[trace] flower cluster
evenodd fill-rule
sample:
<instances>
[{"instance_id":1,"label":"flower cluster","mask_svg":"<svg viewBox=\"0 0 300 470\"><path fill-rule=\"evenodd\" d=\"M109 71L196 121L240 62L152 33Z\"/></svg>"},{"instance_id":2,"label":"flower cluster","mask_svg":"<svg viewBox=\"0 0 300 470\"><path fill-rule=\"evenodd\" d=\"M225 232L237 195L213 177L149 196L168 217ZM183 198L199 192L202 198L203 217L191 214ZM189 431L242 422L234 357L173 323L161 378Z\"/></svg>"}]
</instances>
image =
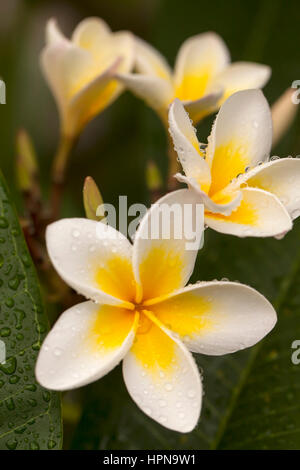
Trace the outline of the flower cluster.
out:
<instances>
[{"instance_id":1,"label":"flower cluster","mask_svg":"<svg viewBox=\"0 0 300 470\"><path fill-rule=\"evenodd\" d=\"M212 32L189 38L180 48L173 73L163 57L149 45L127 32L112 33L102 20L92 18L84 21L76 28L71 40L65 39L52 19L47 26L47 44L42 54L43 69L58 103L63 135L76 136L87 122L116 98L125 86L148 102L168 125L184 174L175 174L178 181L186 183L189 187L170 192L153 204L141 221L132 242L94 215L97 204L102 198L92 179L87 180L84 196L87 218L62 219L49 225L46 234L46 244L53 266L65 282L88 300L70 308L62 314L42 345L36 368L37 379L44 387L55 390L66 390L82 386L101 378L123 360L123 375L129 394L143 412L167 428L181 432L190 432L196 425L200 416L202 397L202 381L192 353L219 355L231 353L254 345L272 330L276 322L276 312L267 299L251 287L234 282L217 281L188 284L200 246L187 251L185 237L177 238L176 233L184 234L183 224L196 225L193 216L188 220L174 216L168 239L161 235L161 222L170 215L170 207L203 204L206 226L218 231L242 237L281 237L292 228L292 221L300 212L300 160L290 158L268 161L272 142L272 120L268 104L260 89L271 75L268 66L248 63L229 63L229 53L221 38ZM190 118L195 123L220 107L207 144L199 143ZM196 229L199 241L204 227L197 225ZM149 226L160 236L148 237Z\"/></svg>"}]
</instances>

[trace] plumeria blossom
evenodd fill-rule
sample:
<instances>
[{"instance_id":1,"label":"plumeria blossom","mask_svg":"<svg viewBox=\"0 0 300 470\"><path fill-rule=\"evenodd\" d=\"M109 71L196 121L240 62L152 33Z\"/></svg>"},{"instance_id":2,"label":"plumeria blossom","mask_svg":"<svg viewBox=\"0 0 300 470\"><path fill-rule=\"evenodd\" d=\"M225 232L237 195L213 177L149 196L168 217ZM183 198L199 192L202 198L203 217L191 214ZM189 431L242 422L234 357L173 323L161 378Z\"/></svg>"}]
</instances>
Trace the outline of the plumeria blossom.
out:
<instances>
[{"instance_id":1,"label":"plumeria blossom","mask_svg":"<svg viewBox=\"0 0 300 470\"><path fill-rule=\"evenodd\" d=\"M135 66L137 73L133 74L118 73L118 78L133 92L147 102L149 106L155 109L165 122L167 119L167 109L176 96L182 101L192 120L196 123L205 116L215 111L230 95L239 90L263 87L269 78L271 72L268 66L255 63L245 62L230 63L230 54L222 38L213 32L207 32L187 39L180 48L176 59L174 73L162 55L143 40L136 38L136 57Z\"/></svg>"},{"instance_id":2,"label":"plumeria blossom","mask_svg":"<svg viewBox=\"0 0 300 470\"><path fill-rule=\"evenodd\" d=\"M185 182L198 196L205 206L205 224L217 231L242 237L247 236L263 237L274 236L279 238L292 228L292 220L300 214L300 160L295 158L269 159L272 140L272 120L268 103L260 90L245 90L233 94L222 106L214 123L207 147L198 142L195 131L182 104L177 100L171 105L169 115L170 132L185 175L177 174L177 179L181 182Z\"/></svg>"},{"instance_id":3,"label":"plumeria blossom","mask_svg":"<svg viewBox=\"0 0 300 470\"><path fill-rule=\"evenodd\" d=\"M93 220L76 218L60 220L48 226L46 236L48 251L53 264L59 274L68 284L90 300L78 304L64 312L46 338L39 353L36 369L37 380L47 389L66 390L85 385L102 377L123 360L123 377L130 395L143 412L166 427L181 432L190 432L197 423L201 409L202 393L201 379L191 352L213 355L227 354L251 346L259 341L272 329L276 322L276 314L270 303L254 289L238 283L224 282L204 282L185 286L194 268L197 250L186 250L186 236L176 237L181 224L180 216L172 219L169 240L161 236L148 238L149 227L159 234L159 213L164 221L169 215L169 209L176 203L182 210L185 205L196 203L195 194L187 189L182 189L169 194L153 205L141 221L134 238L133 246L126 238L111 227ZM198 227L198 236L203 230Z\"/></svg>"},{"instance_id":4,"label":"plumeria blossom","mask_svg":"<svg viewBox=\"0 0 300 470\"><path fill-rule=\"evenodd\" d=\"M134 38L130 32L122 32L112 33L106 23L99 18L87 18L78 24L72 35L71 40L67 39L57 27L55 20L49 20L46 30L46 45L41 54L41 63L45 76L54 95L59 109L63 134L72 137L80 132L84 125L119 96L124 87L113 78L114 72L129 73L134 63Z\"/></svg>"}]
</instances>

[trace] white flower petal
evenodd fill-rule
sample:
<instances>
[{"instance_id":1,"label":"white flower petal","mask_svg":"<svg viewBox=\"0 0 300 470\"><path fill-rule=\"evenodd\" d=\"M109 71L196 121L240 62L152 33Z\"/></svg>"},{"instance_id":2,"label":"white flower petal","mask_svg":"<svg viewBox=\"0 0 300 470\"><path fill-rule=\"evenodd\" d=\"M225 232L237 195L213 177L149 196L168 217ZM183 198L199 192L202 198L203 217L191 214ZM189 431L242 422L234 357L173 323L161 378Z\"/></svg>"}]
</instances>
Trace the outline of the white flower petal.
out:
<instances>
[{"instance_id":1,"label":"white flower petal","mask_svg":"<svg viewBox=\"0 0 300 470\"><path fill-rule=\"evenodd\" d=\"M165 111L169 104L172 98L173 94L172 88L171 84L167 81L157 77L148 75L138 74L116 74L116 78L131 91L137 96L142 99L145 100L148 105L156 110L161 110Z\"/></svg>"},{"instance_id":2,"label":"white flower petal","mask_svg":"<svg viewBox=\"0 0 300 470\"><path fill-rule=\"evenodd\" d=\"M173 331L177 333L191 351L211 355L219 355L231 353L254 345L272 330L277 320L276 313L274 309L264 296L249 286L231 282L214 282L204 282L183 288L163 301L149 307L161 322Z\"/></svg>"},{"instance_id":3,"label":"white flower petal","mask_svg":"<svg viewBox=\"0 0 300 470\"><path fill-rule=\"evenodd\" d=\"M269 79L271 74L271 70L269 66L256 63L246 62L237 62L227 66L213 81L212 88L216 86L224 88L224 95L222 98L222 103L230 96L234 93L241 90L261 88L264 86Z\"/></svg>"},{"instance_id":4,"label":"white flower petal","mask_svg":"<svg viewBox=\"0 0 300 470\"><path fill-rule=\"evenodd\" d=\"M183 433L191 431L197 424L201 408L202 394L201 382L198 370L192 356L181 342L166 329L146 319L139 328L133 346L124 359L123 364L123 375L126 386L132 398L144 413L167 428Z\"/></svg>"},{"instance_id":5,"label":"white flower petal","mask_svg":"<svg viewBox=\"0 0 300 470\"><path fill-rule=\"evenodd\" d=\"M185 285L192 273L195 261L202 237L203 229L202 221L203 213L203 207L194 191L183 189L168 194L156 202L146 214L142 220L135 236L133 251L133 268L138 286L137 302L171 292L175 289Z\"/></svg>"},{"instance_id":6,"label":"white flower petal","mask_svg":"<svg viewBox=\"0 0 300 470\"><path fill-rule=\"evenodd\" d=\"M165 58L153 47L145 41L137 37L135 38L136 46L136 68L138 73L149 75L171 82L172 72L170 67Z\"/></svg>"},{"instance_id":7,"label":"white flower petal","mask_svg":"<svg viewBox=\"0 0 300 470\"><path fill-rule=\"evenodd\" d=\"M85 385L99 379L115 367L123 358L130 348L133 342L138 321L138 314L124 309L102 305L87 301L72 307L63 313L46 338L39 353L36 368L36 376L39 383L46 388L57 390L67 390Z\"/></svg>"},{"instance_id":8,"label":"white flower petal","mask_svg":"<svg viewBox=\"0 0 300 470\"><path fill-rule=\"evenodd\" d=\"M66 283L85 296L98 302L113 305L123 305L132 308L131 300L134 300L135 295L134 282L131 264L131 257L132 247L128 240L119 232L101 222L85 219L74 218L70 219L63 219L48 226L46 233L46 240L49 256L56 270Z\"/></svg>"},{"instance_id":9,"label":"white flower petal","mask_svg":"<svg viewBox=\"0 0 300 470\"><path fill-rule=\"evenodd\" d=\"M53 18L52 18L47 22L46 29L46 43L49 44L54 44L58 42L64 41L68 41L59 28L57 24L57 21Z\"/></svg>"},{"instance_id":10,"label":"white flower petal","mask_svg":"<svg viewBox=\"0 0 300 470\"><path fill-rule=\"evenodd\" d=\"M96 17L89 17L80 22L75 29L72 35L72 42L85 49L91 50L91 48L103 48L103 43L109 36L111 32L110 28L105 21L100 18Z\"/></svg>"},{"instance_id":11,"label":"white flower petal","mask_svg":"<svg viewBox=\"0 0 300 470\"><path fill-rule=\"evenodd\" d=\"M285 158L268 162L255 168L247 173L244 178L248 185L252 187L263 189L273 194L275 194L288 211L293 220L300 215L300 159L296 158Z\"/></svg>"},{"instance_id":12,"label":"white flower petal","mask_svg":"<svg viewBox=\"0 0 300 470\"><path fill-rule=\"evenodd\" d=\"M179 99L175 99L170 107L169 116L169 128L173 141L175 150L177 153L184 171L187 177L195 179L203 191L208 192L211 182L210 168L204 158L204 154L200 150L200 145L197 138L195 130L190 121L189 117L182 104Z\"/></svg>"},{"instance_id":13,"label":"white flower petal","mask_svg":"<svg viewBox=\"0 0 300 470\"><path fill-rule=\"evenodd\" d=\"M175 81L175 95L182 100L197 100L206 94L213 78L222 70L226 67L230 59L228 50L221 37L214 33L210 32L192 37L185 41L182 45L178 53L175 66L174 83Z\"/></svg>"},{"instance_id":14,"label":"white flower petal","mask_svg":"<svg viewBox=\"0 0 300 470\"><path fill-rule=\"evenodd\" d=\"M45 47L41 54L41 66L45 76L57 102L61 116L63 117L68 101L78 92L77 83L80 82L88 83L90 77L89 72L92 67L92 60L88 52L75 46L71 42L67 41L58 41Z\"/></svg>"},{"instance_id":15,"label":"white flower petal","mask_svg":"<svg viewBox=\"0 0 300 470\"><path fill-rule=\"evenodd\" d=\"M122 57L118 57L112 65L101 74L89 82L79 91L75 95L70 101L67 108L65 121L69 124L67 128L65 125L66 133L68 133L68 129L78 132L90 119L100 112L112 102L116 99L123 89L123 86L114 79L114 75L119 69L122 63Z\"/></svg>"},{"instance_id":16,"label":"white flower petal","mask_svg":"<svg viewBox=\"0 0 300 470\"><path fill-rule=\"evenodd\" d=\"M90 18L80 23L74 32L71 41L66 39L59 31L54 21L48 23L47 31L48 43L42 52L41 57L42 69L58 104L62 125L62 133L72 137L80 132L84 125L117 98L123 88L119 81L113 80L113 73L120 72L129 73L134 65L134 36L128 32L111 33L108 27L102 20L95 18Z\"/></svg>"},{"instance_id":17,"label":"white flower petal","mask_svg":"<svg viewBox=\"0 0 300 470\"><path fill-rule=\"evenodd\" d=\"M276 196L266 191L254 188L243 188L241 191L243 196L239 207L228 216L219 214L205 213L205 223L210 227L218 232L236 235L240 237L248 237L246 236L260 237L277 236L287 232L292 228L292 222L288 212Z\"/></svg>"},{"instance_id":18,"label":"white flower petal","mask_svg":"<svg viewBox=\"0 0 300 470\"><path fill-rule=\"evenodd\" d=\"M206 153L208 162L211 166L212 180L211 192L215 193L222 189L241 173L243 173L248 166L252 167L267 159L271 148L272 138L272 123L270 110L267 102L263 94L260 90L247 90L234 93L223 105L218 114L213 127Z\"/></svg>"}]
</instances>

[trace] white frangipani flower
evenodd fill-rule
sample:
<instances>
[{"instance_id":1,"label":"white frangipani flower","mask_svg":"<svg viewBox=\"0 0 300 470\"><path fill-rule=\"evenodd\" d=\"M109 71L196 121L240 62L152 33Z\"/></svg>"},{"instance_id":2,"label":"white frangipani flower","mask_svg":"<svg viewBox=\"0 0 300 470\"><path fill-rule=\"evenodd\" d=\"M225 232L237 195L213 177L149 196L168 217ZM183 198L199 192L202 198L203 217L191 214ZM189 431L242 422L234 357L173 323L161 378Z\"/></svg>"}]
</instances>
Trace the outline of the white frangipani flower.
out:
<instances>
[{"instance_id":1,"label":"white frangipani flower","mask_svg":"<svg viewBox=\"0 0 300 470\"><path fill-rule=\"evenodd\" d=\"M41 63L43 71L57 102L59 110L62 128L61 133L70 137L76 136L87 122L100 112L119 96L124 87L113 78L115 72L124 73L130 72L134 62L134 38L131 33L124 31L112 33L106 23L99 18L88 18L79 23L74 31L70 40L61 33L53 19L49 20L46 29L46 45L41 54Z\"/></svg>"},{"instance_id":2,"label":"white frangipani flower","mask_svg":"<svg viewBox=\"0 0 300 470\"><path fill-rule=\"evenodd\" d=\"M201 409L202 393L201 379L191 352L213 355L227 354L254 345L272 329L276 322L276 314L270 303L260 294L250 287L237 283L212 281L185 286L193 270L197 251L186 250L186 239L175 236L181 226L181 218L174 218L170 229L170 239L159 238L151 239L146 236L150 225L159 234L159 212L164 220L170 216L169 207L176 203L183 209L184 205L196 203L195 193L184 188L169 194L153 205L142 220L136 234L133 245L113 228L92 220L75 218L58 221L48 227L46 237L49 254L53 264L60 275L69 285L91 300L79 304L64 312L44 341L37 361L36 372L37 379L46 389L65 390L85 385L102 377L123 360L123 377L130 395L143 412L166 427L181 432L189 432L196 426ZM198 228L199 236L203 230Z\"/></svg>"},{"instance_id":3,"label":"white frangipani flower","mask_svg":"<svg viewBox=\"0 0 300 470\"><path fill-rule=\"evenodd\" d=\"M230 54L222 38L215 33L210 32L197 35L186 40L179 50L173 72L164 58L159 52L140 38L136 38L136 59L135 66L137 73L133 74L117 73L119 80L138 96L145 100L149 106L155 109L166 122L168 108L171 102L177 97L182 101L192 120L196 123L205 116L215 111L230 95L239 90L263 87L270 77L271 71L268 66L249 62L242 62L230 63Z\"/></svg>"},{"instance_id":4,"label":"white frangipani flower","mask_svg":"<svg viewBox=\"0 0 300 470\"><path fill-rule=\"evenodd\" d=\"M196 133L182 104L177 100L171 105L169 115L170 132L185 175L175 175L180 182L185 182L198 196L205 206L205 223L214 230L243 237L247 236L262 237L272 236L280 237L292 228L292 220L300 214L300 160L295 158L269 159L272 140L272 120L268 103L260 90L244 90L234 94L223 104L215 120L206 150L197 140Z\"/></svg>"}]
</instances>

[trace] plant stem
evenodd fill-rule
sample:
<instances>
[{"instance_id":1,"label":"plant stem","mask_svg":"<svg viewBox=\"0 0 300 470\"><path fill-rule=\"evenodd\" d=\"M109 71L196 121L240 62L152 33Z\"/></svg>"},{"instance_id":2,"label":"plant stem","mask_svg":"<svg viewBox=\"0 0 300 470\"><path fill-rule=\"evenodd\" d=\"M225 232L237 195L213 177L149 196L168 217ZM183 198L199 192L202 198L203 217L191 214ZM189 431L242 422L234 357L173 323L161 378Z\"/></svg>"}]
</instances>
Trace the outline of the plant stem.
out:
<instances>
[{"instance_id":1,"label":"plant stem","mask_svg":"<svg viewBox=\"0 0 300 470\"><path fill-rule=\"evenodd\" d=\"M75 142L74 138L66 135L61 135L57 151L53 161L51 180L52 180L51 188L50 201L50 218L52 221L58 218L61 206L61 202L64 188L66 168L67 168L68 158L74 146Z\"/></svg>"}]
</instances>

